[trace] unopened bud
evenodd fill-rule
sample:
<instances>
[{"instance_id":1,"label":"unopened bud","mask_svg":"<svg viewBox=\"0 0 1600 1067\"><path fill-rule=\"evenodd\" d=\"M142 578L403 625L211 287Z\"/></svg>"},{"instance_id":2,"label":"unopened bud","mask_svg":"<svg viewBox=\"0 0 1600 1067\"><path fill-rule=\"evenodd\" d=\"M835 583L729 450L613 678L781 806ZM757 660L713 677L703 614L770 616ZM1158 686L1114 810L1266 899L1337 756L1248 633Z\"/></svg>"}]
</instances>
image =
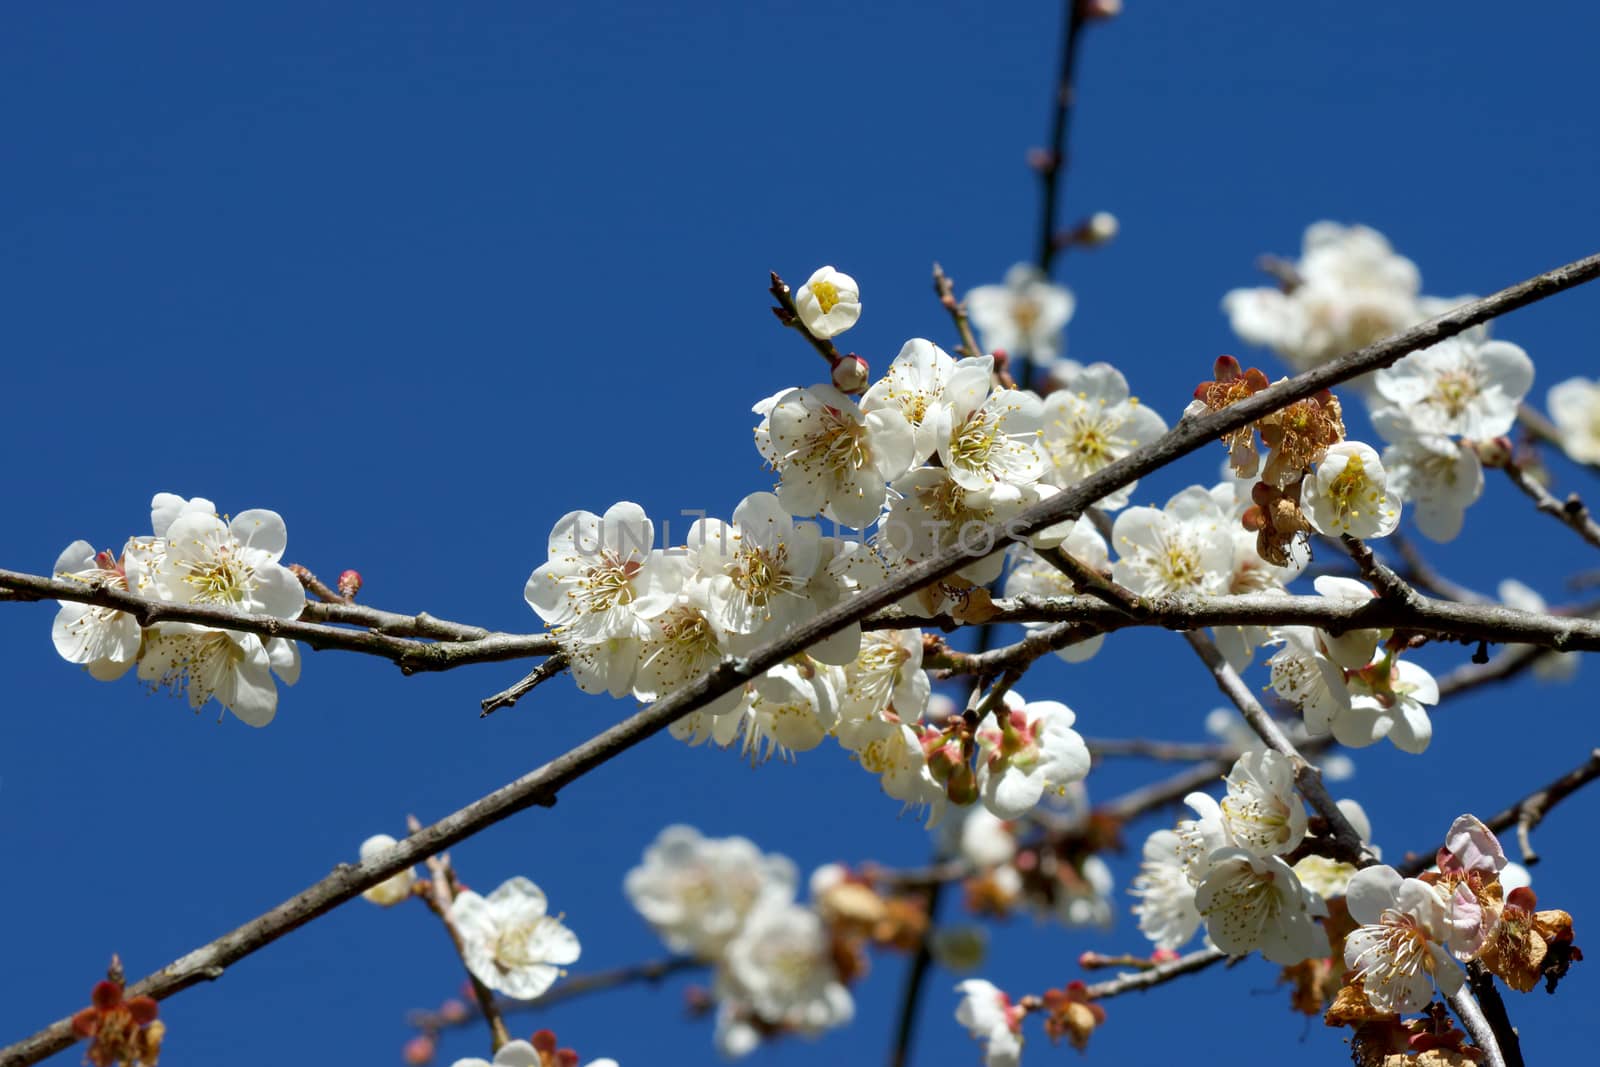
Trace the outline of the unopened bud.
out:
<instances>
[{"instance_id":1,"label":"unopened bud","mask_svg":"<svg viewBox=\"0 0 1600 1067\"><path fill-rule=\"evenodd\" d=\"M1054 169L1058 161L1056 154L1049 149L1035 146L1030 148L1027 153L1027 163L1029 167L1037 172L1046 173Z\"/></svg>"},{"instance_id":2,"label":"unopened bud","mask_svg":"<svg viewBox=\"0 0 1600 1067\"><path fill-rule=\"evenodd\" d=\"M1115 238L1120 231L1120 223L1116 216L1110 212L1100 211L1090 216L1085 225L1085 243L1094 244L1103 244Z\"/></svg>"},{"instance_id":3,"label":"unopened bud","mask_svg":"<svg viewBox=\"0 0 1600 1067\"><path fill-rule=\"evenodd\" d=\"M347 569L340 574L337 581L337 589L340 595L348 599L353 599L362 587L363 583L362 577L359 572L353 569Z\"/></svg>"},{"instance_id":4,"label":"unopened bud","mask_svg":"<svg viewBox=\"0 0 1600 1067\"><path fill-rule=\"evenodd\" d=\"M435 1053L435 1043L432 1038L426 1035L420 1035L413 1038L404 1045L402 1054L404 1062L415 1067L422 1067L433 1060Z\"/></svg>"},{"instance_id":5,"label":"unopened bud","mask_svg":"<svg viewBox=\"0 0 1600 1067\"><path fill-rule=\"evenodd\" d=\"M1512 459L1513 449L1510 440L1505 435L1487 440L1475 442L1475 447L1481 462L1485 467L1494 468L1502 468Z\"/></svg>"},{"instance_id":6,"label":"unopened bud","mask_svg":"<svg viewBox=\"0 0 1600 1067\"><path fill-rule=\"evenodd\" d=\"M1105 20L1113 18L1120 14L1122 10L1122 0L1080 0L1080 13L1082 18L1086 20Z\"/></svg>"},{"instance_id":7,"label":"unopened bud","mask_svg":"<svg viewBox=\"0 0 1600 1067\"><path fill-rule=\"evenodd\" d=\"M469 1017L469 1012L465 1003L458 999L452 998L445 1001L441 1006L438 1013L442 1019L448 1023L457 1024L464 1022Z\"/></svg>"},{"instance_id":8,"label":"unopened bud","mask_svg":"<svg viewBox=\"0 0 1600 1067\"><path fill-rule=\"evenodd\" d=\"M832 368L832 383L844 393L855 394L865 391L869 380L869 368L865 360L852 353L841 358Z\"/></svg>"},{"instance_id":9,"label":"unopened bud","mask_svg":"<svg viewBox=\"0 0 1600 1067\"><path fill-rule=\"evenodd\" d=\"M974 773L970 765L963 761L952 768L946 786L947 795L952 802L964 806L974 804L978 798L978 791Z\"/></svg>"},{"instance_id":10,"label":"unopened bud","mask_svg":"<svg viewBox=\"0 0 1600 1067\"><path fill-rule=\"evenodd\" d=\"M548 1029L541 1029L532 1034L531 1043L535 1049L543 1053L554 1054L557 1047L557 1041L555 1033Z\"/></svg>"}]
</instances>

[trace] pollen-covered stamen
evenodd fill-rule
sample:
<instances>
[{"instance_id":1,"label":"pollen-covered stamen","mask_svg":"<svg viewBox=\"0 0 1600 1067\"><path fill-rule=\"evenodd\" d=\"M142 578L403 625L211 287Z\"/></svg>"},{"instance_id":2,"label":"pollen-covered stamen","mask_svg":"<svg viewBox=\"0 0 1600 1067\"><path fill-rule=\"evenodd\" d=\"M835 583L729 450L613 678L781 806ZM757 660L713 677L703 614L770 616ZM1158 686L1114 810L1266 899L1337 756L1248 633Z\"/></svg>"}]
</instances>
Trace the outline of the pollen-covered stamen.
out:
<instances>
[{"instance_id":1,"label":"pollen-covered stamen","mask_svg":"<svg viewBox=\"0 0 1600 1067\"><path fill-rule=\"evenodd\" d=\"M781 595L798 591L801 582L787 570L787 545L757 545L744 538L740 544L729 572L735 586L752 607L765 608Z\"/></svg>"},{"instance_id":2,"label":"pollen-covered stamen","mask_svg":"<svg viewBox=\"0 0 1600 1067\"><path fill-rule=\"evenodd\" d=\"M1415 917L1399 910L1391 909L1383 911L1379 924L1384 931L1355 958L1354 967L1365 988L1384 987L1423 972L1433 973L1433 957L1428 950L1429 938Z\"/></svg>"},{"instance_id":3,"label":"pollen-covered stamen","mask_svg":"<svg viewBox=\"0 0 1600 1067\"><path fill-rule=\"evenodd\" d=\"M568 593L576 602L576 610L582 614L602 614L633 602L636 596L632 581L643 565L631 556L624 558L609 550L602 550L599 563L582 573L577 580L577 589Z\"/></svg>"},{"instance_id":4,"label":"pollen-covered stamen","mask_svg":"<svg viewBox=\"0 0 1600 1067\"><path fill-rule=\"evenodd\" d=\"M846 416L836 408L827 405L821 409L823 427L807 437L802 446L791 451L786 458L791 462L812 466L820 466L836 476L850 474L867 467L870 462L865 425Z\"/></svg>"},{"instance_id":5,"label":"pollen-covered stamen","mask_svg":"<svg viewBox=\"0 0 1600 1067\"><path fill-rule=\"evenodd\" d=\"M670 662L681 668L693 666L719 656L720 651L715 630L703 612L698 608L688 605L679 605L670 609L655 621L662 635L640 663L642 667L650 666L659 661Z\"/></svg>"},{"instance_id":6,"label":"pollen-covered stamen","mask_svg":"<svg viewBox=\"0 0 1600 1067\"><path fill-rule=\"evenodd\" d=\"M1364 508L1376 508L1379 503L1379 494L1367 474L1363 458L1357 453L1349 457L1344 469L1329 483L1326 491L1335 506L1337 514L1346 521L1362 514Z\"/></svg>"},{"instance_id":7,"label":"pollen-covered stamen","mask_svg":"<svg viewBox=\"0 0 1600 1067\"><path fill-rule=\"evenodd\" d=\"M1441 373L1435 383L1429 401L1443 409L1452 419L1461 417L1482 390L1476 373L1471 368L1463 367Z\"/></svg>"},{"instance_id":8,"label":"pollen-covered stamen","mask_svg":"<svg viewBox=\"0 0 1600 1067\"><path fill-rule=\"evenodd\" d=\"M535 952L533 946L542 940L539 933L547 926L560 924L560 917L542 916L530 922L507 927L500 931L493 944L493 959L496 967L503 972L518 970L545 962L543 958Z\"/></svg>"},{"instance_id":9,"label":"pollen-covered stamen","mask_svg":"<svg viewBox=\"0 0 1600 1067\"><path fill-rule=\"evenodd\" d=\"M991 454L1000 438L998 422L981 410L967 417L957 429L952 440L950 455L952 465L969 470L982 470L988 467Z\"/></svg>"},{"instance_id":10,"label":"pollen-covered stamen","mask_svg":"<svg viewBox=\"0 0 1600 1067\"><path fill-rule=\"evenodd\" d=\"M1209 907L1202 912L1215 933L1222 933L1232 943L1261 943L1268 928L1277 924L1283 909L1283 901L1276 889L1274 874L1260 873L1248 865L1240 865L1221 877L1214 873L1211 877L1217 879Z\"/></svg>"},{"instance_id":11,"label":"pollen-covered stamen","mask_svg":"<svg viewBox=\"0 0 1600 1067\"><path fill-rule=\"evenodd\" d=\"M1289 807L1277 796L1242 796L1231 793L1221 800L1220 805L1235 834L1246 839L1252 846L1266 848L1279 844L1288 836L1291 814Z\"/></svg>"},{"instance_id":12,"label":"pollen-covered stamen","mask_svg":"<svg viewBox=\"0 0 1600 1067\"><path fill-rule=\"evenodd\" d=\"M811 293L815 298L822 313L826 316L839 302L839 293L837 287L831 282L818 280L810 283Z\"/></svg>"}]
</instances>

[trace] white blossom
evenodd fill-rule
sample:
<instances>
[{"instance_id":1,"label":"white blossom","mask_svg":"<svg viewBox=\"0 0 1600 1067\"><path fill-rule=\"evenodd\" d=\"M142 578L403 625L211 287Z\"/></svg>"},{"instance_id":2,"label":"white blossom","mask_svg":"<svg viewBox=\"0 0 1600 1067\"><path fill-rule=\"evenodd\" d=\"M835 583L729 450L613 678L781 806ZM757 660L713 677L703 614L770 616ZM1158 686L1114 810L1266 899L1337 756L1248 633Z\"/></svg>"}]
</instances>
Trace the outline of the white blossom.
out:
<instances>
[{"instance_id":1,"label":"white blossom","mask_svg":"<svg viewBox=\"0 0 1600 1067\"><path fill-rule=\"evenodd\" d=\"M278 695L271 674L272 661L262 640L254 634L214 629L193 624L164 622L146 631L144 645L138 664L138 677L155 688L186 691L189 705L196 711L213 698L247 725L265 727L275 716Z\"/></svg>"},{"instance_id":2,"label":"white blossom","mask_svg":"<svg viewBox=\"0 0 1600 1067\"><path fill-rule=\"evenodd\" d=\"M1080 735L1071 728L1076 716L1066 705L1053 701L1025 702L1013 691L1007 693L1005 704L975 730L979 748L977 782L985 807L1003 819L1018 818L1036 806L1046 790L1063 793L1068 785L1083 779L1090 769L1090 755Z\"/></svg>"},{"instance_id":3,"label":"white blossom","mask_svg":"<svg viewBox=\"0 0 1600 1067\"><path fill-rule=\"evenodd\" d=\"M676 603L651 619L649 633L633 652L638 667L631 680L634 695L644 701L653 701L686 685L719 665L724 655L732 649L729 638L716 624L708 582L694 579L683 586ZM742 690L737 689L708 701L699 711L713 717L733 711L742 699Z\"/></svg>"},{"instance_id":4,"label":"white blossom","mask_svg":"<svg viewBox=\"0 0 1600 1067\"><path fill-rule=\"evenodd\" d=\"M985 1067L1015 1067L1019 1064L1022 1045L1021 1022L1023 1014L1019 1007L1013 1004L1009 996L991 983L982 979L968 979L958 984L955 990L963 996L955 1012L956 1021L967 1028L973 1038L985 1044Z\"/></svg>"},{"instance_id":5,"label":"white blossom","mask_svg":"<svg viewBox=\"0 0 1600 1067\"><path fill-rule=\"evenodd\" d=\"M407 868L363 892L362 897L372 903L387 907L403 902L411 896L416 877L414 868ZM379 834L368 838L360 845L359 860L364 863L376 858L393 849L399 843L391 835Z\"/></svg>"},{"instance_id":6,"label":"white blossom","mask_svg":"<svg viewBox=\"0 0 1600 1067\"><path fill-rule=\"evenodd\" d=\"M1418 530L1432 541L1442 543L1454 540L1462 529L1465 511L1481 494L1484 484L1482 465L1476 450L1469 444L1438 435L1419 435L1401 439L1385 448L1382 457L1389 488L1409 504Z\"/></svg>"},{"instance_id":7,"label":"white blossom","mask_svg":"<svg viewBox=\"0 0 1600 1067\"><path fill-rule=\"evenodd\" d=\"M876 521L883 506L889 482L906 473L913 464L915 444L913 430L903 414L891 406L863 412L850 397L829 384L784 392L772 409L768 422L771 445L781 480L777 499L793 515L824 514L849 527L862 528Z\"/></svg>"},{"instance_id":8,"label":"white blossom","mask_svg":"<svg viewBox=\"0 0 1600 1067\"><path fill-rule=\"evenodd\" d=\"M1462 985L1466 976L1449 950L1455 931L1447 905L1435 888L1417 879L1404 878L1390 866L1373 866L1357 872L1348 883L1346 898L1351 917L1362 925L1346 937L1344 958L1346 966L1357 973L1369 1003L1378 1011L1403 1013L1420 1011L1432 998L1434 981L1445 996L1453 995Z\"/></svg>"},{"instance_id":9,"label":"white blossom","mask_svg":"<svg viewBox=\"0 0 1600 1067\"><path fill-rule=\"evenodd\" d=\"M1037 364L1049 364L1060 356L1063 347L1062 332L1075 311L1075 298L1069 290L1050 281L1033 264L1017 263L1007 272L1004 284L980 286L966 293L965 302L970 320L980 335L980 342L987 352L1004 351L1013 355L1024 355Z\"/></svg>"},{"instance_id":10,"label":"white blossom","mask_svg":"<svg viewBox=\"0 0 1600 1067\"><path fill-rule=\"evenodd\" d=\"M641 638L649 635L647 621L673 604L683 575L680 560L653 549L654 526L639 505L624 501L610 506L602 517L584 510L569 512L557 521L548 540L548 561L533 571L524 588L525 600L546 624L563 630L572 640L588 644L614 638Z\"/></svg>"},{"instance_id":11,"label":"white blossom","mask_svg":"<svg viewBox=\"0 0 1600 1067\"><path fill-rule=\"evenodd\" d=\"M797 905L787 904L757 908L726 948L723 966L718 971L716 988L719 998L742 1007L764 1023L792 1028L809 1035L847 1023L854 1015L854 1001L836 972L828 929L814 910Z\"/></svg>"},{"instance_id":12,"label":"white blossom","mask_svg":"<svg viewBox=\"0 0 1600 1067\"><path fill-rule=\"evenodd\" d=\"M1044 399L1042 443L1051 463L1043 478L1052 484L1066 488L1164 434L1167 426L1161 417L1130 395L1125 377L1115 367L1105 363L1093 363L1072 374L1063 386ZM1137 484L1135 480L1099 500L1095 506L1111 511L1126 506Z\"/></svg>"},{"instance_id":13,"label":"white blossom","mask_svg":"<svg viewBox=\"0 0 1600 1067\"><path fill-rule=\"evenodd\" d=\"M718 625L733 634L751 635L770 628L779 632L816 611L806 590L822 560L821 532L814 523L795 523L773 493L754 493L746 496L734 510L732 524L716 519L697 519L688 534L688 552L700 574L709 580L711 611Z\"/></svg>"},{"instance_id":14,"label":"white blossom","mask_svg":"<svg viewBox=\"0 0 1600 1067\"><path fill-rule=\"evenodd\" d=\"M943 399L932 416L938 456L951 479L969 492L992 489L998 482L1024 487L1040 480L1050 462L1040 442L1042 403L1036 394L1021 389L991 389L992 358L962 361L951 375Z\"/></svg>"},{"instance_id":15,"label":"white blossom","mask_svg":"<svg viewBox=\"0 0 1600 1067\"><path fill-rule=\"evenodd\" d=\"M139 654L142 637L141 627L133 615L112 608L62 600L52 626L52 640L57 651L68 662L84 665L89 674L98 680L109 681L121 676L132 667ZM52 572L55 578L80 584L87 590L107 588L128 592L128 581L123 562L108 552L97 553L88 542L80 540L69 545L58 558Z\"/></svg>"},{"instance_id":16,"label":"white blossom","mask_svg":"<svg viewBox=\"0 0 1600 1067\"><path fill-rule=\"evenodd\" d=\"M1176 950L1191 940L1202 921L1194 902L1196 887L1187 874L1181 851L1181 839L1175 831L1163 829L1149 834L1143 847L1143 862L1130 890L1140 901L1133 908L1141 932L1160 949Z\"/></svg>"},{"instance_id":17,"label":"white blossom","mask_svg":"<svg viewBox=\"0 0 1600 1067\"><path fill-rule=\"evenodd\" d=\"M1547 394L1547 404L1552 420L1558 429L1561 447L1577 463L1600 464L1600 382L1580 377L1574 377L1562 381L1551 387Z\"/></svg>"},{"instance_id":18,"label":"white blossom","mask_svg":"<svg viewBox=\"0 0 1600 1067\"><path fill-rule=\"evenodd\" d=\"M859 288L854 278L836 270L831 266L824 266L815 271L794 296L796 308L802 323L813 336L825 339L833 337L847 330L855 324L861 313Z\"/></svg>"},{"instance_id":19,"label":"white blossom","mask_svg":"<svg viewBox=\"0 0 1600 1067\"><path fill-rule=\"evenodd\" d=\"M1208 934L1217 947L1233 957L1257 950L1269 961L1289 965L1326 952L1327 942L1313 919L1327 913L1322 899L1302 886L1287 863L1275 856L1255 856L1242 849L1226 847L1210 856L1208 871L1196 891L1195 906L1205 920Z\"/></svg>"},{"instance_id":20,"label":"white blossom","mask_svg":"<svg viewBox=\"0 0 1600 1067\"><path fill-rule=\"evenodd\" d=\"M1277 629L1274 639L1281 647L1268 661L1271 686L1277 694L1301 711L1308 724L1319 723L1324 725L1323 733L1327 732L1327 725L1350 706L1350 696L1341 667L1326 655L1318 640L1319 632L1307 627L1290 626Z\"/></svg>"},{"instance_id":21,"label":"white blossom","mask_svg":"<svg viewBox=\"0 0 1600 1067\"><path fill-rule=\"evenodd\" d=\"M1454 337L1408 355L1376 373L1374 381L1379 396L1396 408L1415 434L1460 435L1482 441L1507 433L1516 418L1517 406L1533 384L1533 363L1520 347L1503 341L1478 341L1470 338Z\"/></svg>"},{"instance_id":22,"label":"white blossom","mask_svg":"<svg viewBox=\"0 0 1600 1067\"><path fill-rule=\"evenodd\" d=\"M467 889L457 894L449 913L461 936L463 957L470 972L483 984L514 999L530 1000L541 995L564 973L560 967L576 962L581 952L578 937L555 917L548 916L546 895L531 880L518 876L506 881L485 898Z\"/></svg>"},{"instance_id":23,"label":"white blossom","mask_svg":"<svg viewBox=\"0 0 1600 1067\"><path fill-rule=\"evenodd\" d=\"M1401 499L1389 486L1381 459L1375 450L1362 442L1344 441L1331 446L1312 474L1302 482L1300 505L1303 513L1314 529L1328 536L1348 535L1359 538L1385 537L1398 526L1401 510Z\"/></svg>"},{"instance_id":24,"label":"white blossom","mask_svg":"<svg viewBox=\"0 0 1600 1067\"><path fill-rule=\"evenodd\" d=\"M920 467L893 483L894 494L879 529L877 543L891 564L915 563L932 557L959 543L972 548L991 548L986 527L1013 518L1038 498L1013 485L998 483L988 490L970 490L955 482L945 468ZM987 584L999 576L1004 565L1004 554L994 553L960 568L957 575L974 584Z\"/></svg>"},{"instance_id":25,"label":"white blossom","mask_svg":"<svg viewBox=\"0 0 1600 1067\"><path fill-rule=\"evenodd\" d=\"M496 1051L492 1062L476 1057L461 1058L455 1061L450 1067L541 1067L545 1062L536 1048L528 1041L517 1039L508 1042ZM598 1061L588 1067L595 1067L607 1061Z\"/></svg>"},{"instance_id":26,"label":"white blossom","mask_svg":"<svg viewBox=\"0 0 1600 1067\"><path fill-rule=\"evenodd\" d=\"M1229 517L1206 489L1195 485L1173 496L1162 510L1151 507L1130 507L1119 514L1112 529L1112 542L1120 556L1113 567L1113 579L1140 595L1165 595L1191 593L1213 594L1222 592L1233 563L1233 545Z\"/></svg>"},{"instance_id":27,"label":"white blossom","mask_svg":"<svg viewBox=\"0 0 1600 1067\"><path fill-rule=\"evenodd\" d=\"M1244 753L1235 763L1227 778L1227 792L1220 802L1224 826L1232 842L1257 856L1278 855L1291 851L1305 837L1307 822L1306 814L1295 789L1293 768L1288 758L1274 751L1263 750Z\"/></svg>"},{"instance_id":28,"label":"white blossom","mask_svg":"<svg viewBox=\"0 0 1600 1067\"><path fill-rule=\"evenodd\" d=\"M1325 722L1307 715L1307 727L1314 734L1332 733L1336 740L1349 747L1364 747L1386 737L1403 751L1417 755L1426 750L1431 740L1432 727L1427 708L1439 701L1438 683L1430 673L1415 663L1381 654L1369 666L1352 673L1348 679L1351 702L1349 708L1338 712L1331 721Z\"/></svg>"},{"instance_id":29,"label":"white blossom","mask_svg":"<svg viewBox=\"0 0 1600 1067\"><path fill-rule=\"evenodd\" d=\"M744 837L706 838L691 826L674 825L664 828L644 853L642 863L629 871L624 880L625 892L636 910L655 928L670 948L706 959L717 959L753 911L763 906L788 904L793 899L799 874L787 856L764 852Z\"/></svg>"},{"instance_id":30,"label":"white blossom","mask_svg":"<svg viewBox=\"0 0 1600 1067\"><path fill-rule=\"evenodd\" d=\"M861 410L866 413L892 410L900 413L912 429L914 441L913 464L921 464L933 455L938 445L932 415L943 403L947 385L957 366L957 361L932 342L918 338L906 342L881 379L870 387L861 399Z\"/></svg>"}]
</instances>

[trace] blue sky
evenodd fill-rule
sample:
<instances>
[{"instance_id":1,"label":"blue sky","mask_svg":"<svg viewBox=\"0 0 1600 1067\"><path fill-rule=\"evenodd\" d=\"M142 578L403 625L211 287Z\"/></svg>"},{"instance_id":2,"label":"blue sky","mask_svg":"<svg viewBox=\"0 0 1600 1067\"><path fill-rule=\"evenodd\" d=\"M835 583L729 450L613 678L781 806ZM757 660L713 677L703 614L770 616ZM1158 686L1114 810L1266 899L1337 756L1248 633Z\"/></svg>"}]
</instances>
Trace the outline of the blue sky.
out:
<instances>
[{"instance_id":1,"label":"blue sky","mask_svg":"<svg viewBox=\"0 0 1600 1067\"><path fill-rule=\"evenodd\" d=\"M327 576L359 567L368 603L520 631L536 626L520 592L560 514L635 499L653 514L720 513L771 482L749 442L751 402L817 378L821 363L767 312L766 271L794 280L829 262L860 280L866 312L846 341L881 370L908 336L953 340L927 285L936 258L965 289L1032 253L1037 193L1023 153L1044 136L1059 11L1050 4L600 5L36 5L7 12L0 38L6 250L0 269L9 495L0 566L43 572L74 538L112 547L146 526L149 496L167 490L285 516L292 558ZM1217 304L1263 252L1296 253L1304 225L1320 217L1376 225L1420 265L1428 293L1486 292L1597 249L1590 69L1597 18L1586 4L1543 4L1534 15L1475 0L1368 7L1139 3L1086 40L1065 216L1112 210L1124 229L1111 247L1065 257L1058 272L1079 296L1068 352L1122 367L1136 392L1171 420L1220 351L1240 351ZM143 975L315 881L372 833L439 817L629 712L559 681L515 709L479 722L476 702L521 676L516 664L406 679L380 660L317 653L262 732L122 683L99 686L53 655L47 606L0 610L0 638L13 653L0 725L0 834L12 866L0 889L0 943L28 975L7 993L0 1038L15 1039L79 1006L112 950ZM621 877L665 822L746 835L808 868L830 860L921 863L928 836L833 748L752 770L732 753L685 749L663 736L454 852L470 883L530 875L583 938L585 970L661 952L621 893ZM353 904L165 1005L171 1063L397 1062L406 1008L435 1005L460 979L444 935L420 907L391 913ZM1588 682L1564 689L1500 688L1441 710L1427 759L1365 749L1344 791L1365 803L1385 850L1429 847L1461 810L1485 815L1579 761L1594 734L1571 720ZM1339 1036L1287 1014L1271 966L1255 962L1113 1005L1091 1055L1137 1063L1169 1058L1150 1035L1231 1062L1243 1046L1343 1062ZM1085 666L1052 665L1024 690L1067 700L1091 735L1197 737L1218 696L1174 636L1119 633ZM1578 541L1493 478L1461 541L1438 554L1447 572L1484 590L1514 574L1559 601L1562 577L1589 564ZM630 1063L711 1060L709 1026L682 1020L679 984L575 1003L541 1020L584 1054ZM1600 288L1557 297L1496 326L1536 360L1535 399L1561 377L1596 371ZM1012 923L997 931L989 976L1019 992L1067 981L1080 951L1144 949L1127 919L1106 935ZM876 1062L887 1045L903 962L884 957L858 992L857 1023L815 1044L787 1042L752 1063ZM1582 834L1593 801L1578 798L1541 828L1540 899L1575 912L1581 944L1597 866ZM925 1008L918 1063L972 1064L979 1053L952 1021L954 977L936 972ZM1589 980L1580 967L1560 1001L1536 993L1511 1002L1531 1061L1577 1051L1556 1020ZM1216 473L1209 454L1140 486L1142 504ZM1089 779L1106 798L1162 769L1115 763ZM461 1033L441 1057L481 1053L479 1035ZM1029 1062L1069 1055L1034 1036ZM1466 656L1446 649L1424 659L1442 672ZM1559 487L1594 490L1558 461ZM1122 891L1138 842L1113 864Z\"/></svg>"}]
</instances>

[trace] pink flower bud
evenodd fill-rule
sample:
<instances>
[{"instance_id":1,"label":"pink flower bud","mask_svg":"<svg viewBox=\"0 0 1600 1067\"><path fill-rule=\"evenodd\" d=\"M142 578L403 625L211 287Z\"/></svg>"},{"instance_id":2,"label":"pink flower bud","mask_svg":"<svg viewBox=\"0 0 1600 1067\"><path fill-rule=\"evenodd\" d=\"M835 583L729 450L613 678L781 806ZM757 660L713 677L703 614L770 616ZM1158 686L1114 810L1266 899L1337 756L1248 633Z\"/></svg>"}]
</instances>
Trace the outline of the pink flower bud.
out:
<instances>
[{"instance_id":1,"label":"pink flower bud","mask_svg":"<svg viewBox=\"0 0 1600 1067\"><path fill-rule=\"evenodd\" d=\"M340 574L337 581L337 589L340 595L348 599L353 599L362 587L363 583L362 577L359 572L353 569L347 569Z\"/></svg>"},{"instance_id":2,"label":"pink flower bud","mask_svg":"<svg viewBox=\"0 0 1600 1067\"><path fill-rule=\"evenodd\" d=\"M458 1024L465 1021L469 1014L467 1006L460 999L451 998L443 1003L439 1010L440 1017L449 1023Z\"/></svg>"},{"instance_id":3,"label":"pink flower bud","mask_svg":"<svg viewBox=\"0 0 1600 1067\"><path fill-rule=\"evenodd\" d=\"M869 382L869 369L866 361L852 353L843 357L832 367L832 383L843 392L853 394L864 392Z\"/></svg>"},{"instance_id":4,"label":"pink flower bud","mask_svg":"<svg viewBox=\"0 0 1600 1067\"><path fill-rule=\"evenodd\" d=\"M1080 0L1080 11L1082 18L1089 21L1110 19L1120 14L1122 10L1122 0Z\"/></svg>"},{"instance_id":5,"label":"pink flower bud","mask_svg":"<svg viewBox=\"0 0 1600 1067\"><path fill-rule=\"evenodd\" d=\"M1512 445L1508 437L1501 436L1489 440L1476 442L1475 446L1480 460L1485 467L1494 468L1502 468L1511 460L1513 453Z\"/></svg>"},{"instance_id":6,"label":"pink flower bud","mask_svg":"<svg viewBox=\"0 0 1600 1067\"><path fill-rule=\"evenodd\" d=\"M415 1067L421 1067L431 1062L435 1054L435 1044L432 1038L426 1035L420 1035L413 1038L404 1045L402 1054L404 1062Z\"/></svg>"}]
</instances>

